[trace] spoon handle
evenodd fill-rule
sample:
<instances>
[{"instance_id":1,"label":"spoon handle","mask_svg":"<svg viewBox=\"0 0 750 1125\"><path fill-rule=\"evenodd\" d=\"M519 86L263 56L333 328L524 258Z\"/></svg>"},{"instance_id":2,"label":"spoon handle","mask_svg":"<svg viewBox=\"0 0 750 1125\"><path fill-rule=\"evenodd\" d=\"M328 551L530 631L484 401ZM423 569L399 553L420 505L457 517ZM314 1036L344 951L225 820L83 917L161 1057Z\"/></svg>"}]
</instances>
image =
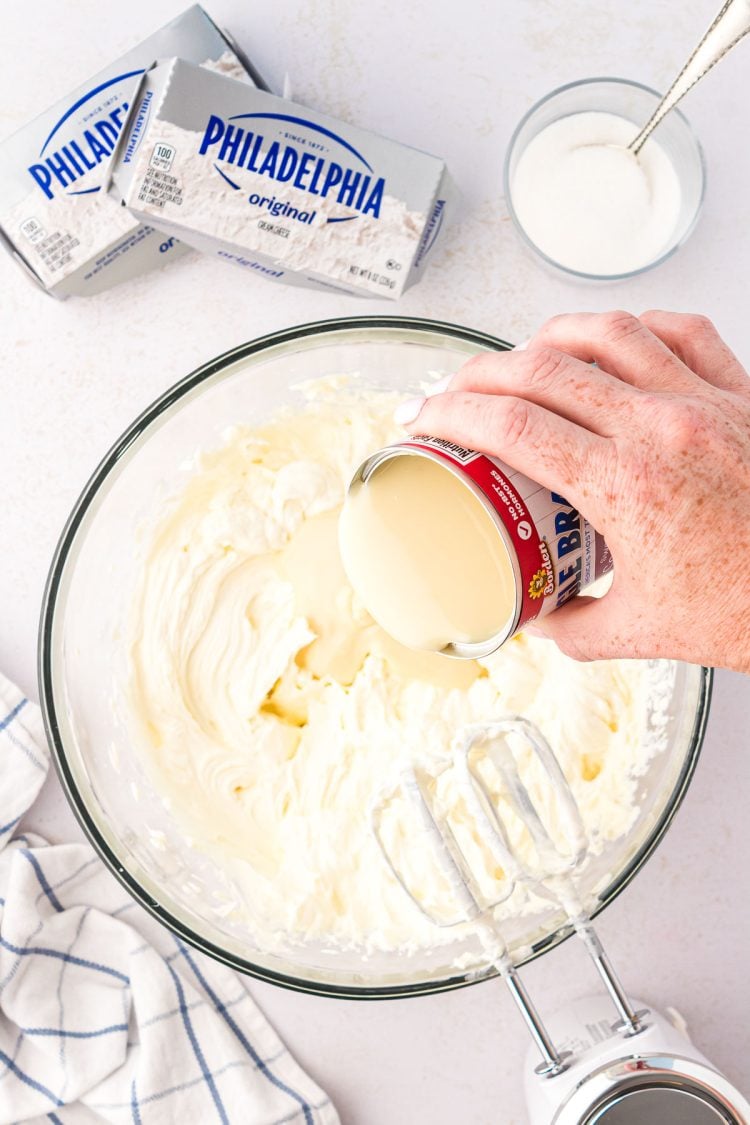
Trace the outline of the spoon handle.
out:
<instances>
[{"instance_id":1,"label":"spoon handle","mask_svg":"<svg viewBox=\"0 0 750 1125\"><path fill-rule=\"evenodd\" d=\"M664 117L702 77L750 32L750 0L725 0L713 21L651 117L628 147L633 154L637 155L646 140Z\"/></svg>"}]
</instances>

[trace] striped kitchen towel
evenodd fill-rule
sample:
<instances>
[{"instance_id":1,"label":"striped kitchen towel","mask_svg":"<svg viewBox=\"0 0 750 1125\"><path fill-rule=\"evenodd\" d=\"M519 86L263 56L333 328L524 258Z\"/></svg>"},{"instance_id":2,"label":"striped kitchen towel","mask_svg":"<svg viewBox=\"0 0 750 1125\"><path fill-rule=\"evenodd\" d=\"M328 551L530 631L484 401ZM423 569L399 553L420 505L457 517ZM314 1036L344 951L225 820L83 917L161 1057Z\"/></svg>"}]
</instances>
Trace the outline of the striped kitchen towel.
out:
<instances>
[{"instance_id":1,"label":"striped kitchen towel","mask_svg":"<svg viewBox=\"0 0 750 1125\"><path fill-rule=\"evenodd\" d=\"M48 771L49 758L38 708L0 676L0 1125L24 1121L87 1125L100 1121L141 1125L227 1123L231 1125L336 1125L339 1118L329 1099L299 1067L260 1012L239 975L194 951L168 932L129 897L87 844L48 845L39 837L19 831L19 823L37 795Z\"/></svg>"}]
</instances>

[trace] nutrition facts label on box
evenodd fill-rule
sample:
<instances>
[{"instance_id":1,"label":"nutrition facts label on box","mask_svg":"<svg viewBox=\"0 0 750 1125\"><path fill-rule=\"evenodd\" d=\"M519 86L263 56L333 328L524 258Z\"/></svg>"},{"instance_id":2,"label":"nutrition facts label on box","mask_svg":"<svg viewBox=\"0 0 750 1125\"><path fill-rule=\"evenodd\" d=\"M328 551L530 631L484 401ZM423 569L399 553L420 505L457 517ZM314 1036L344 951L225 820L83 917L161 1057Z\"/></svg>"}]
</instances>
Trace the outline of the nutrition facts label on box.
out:
<instances>
[{"instance_id":1,"label":"nutrition facts label on box","mask_svg":"<svg viewBox=\"0 0 750 1125\"><path fill-rule=\"evenodd\" d=\"M162 171L170 171L176 152L173 146L163 143L159 143L155 145L150 161L151 166Z\"/></svg>"},{"instance_id":2,"label":"nutrition facts label on box","mask_svg":"<svg viewBox=\"0 0 750 1125\"><path fill-rule=\"evenodd\" d=\"M79 245L79 239L71 233L57 230L47 236L43 231L44 238L38 239L33 239L35 252L39 257L48 271L53 274L70 263L73 252Z\"/></svg>"},{"instance_id":3,"label":"nutrition facts label on box","mask_svg":"<svg viewBox=\"0 0 750 1125\"><path fill-rule=\"evenodd\" d=\"M144 176L138 195L139 200L155 207L162 208L168 203L180 206L183 200L183 192L182 187L176 177L160 171L150 166Z\"/></svg>"}]
</instances>

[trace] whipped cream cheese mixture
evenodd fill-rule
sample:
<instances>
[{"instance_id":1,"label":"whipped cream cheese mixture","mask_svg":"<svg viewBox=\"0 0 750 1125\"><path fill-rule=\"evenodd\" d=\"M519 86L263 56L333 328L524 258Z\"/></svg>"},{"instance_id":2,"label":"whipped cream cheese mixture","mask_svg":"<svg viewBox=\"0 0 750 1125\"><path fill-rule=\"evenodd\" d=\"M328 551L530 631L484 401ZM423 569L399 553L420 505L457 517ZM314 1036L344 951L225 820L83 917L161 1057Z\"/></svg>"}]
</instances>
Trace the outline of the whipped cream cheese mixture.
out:
<instances>
[{"instance_id":1,"label":"whipped cream cheese mixture","mask_svg":"<svg viewBox=\"0 0 750 1125\"><path fill-rule=\"evenodd\" d=\"M456 931L437 929L422 917L390 875L370 834L368 812L373 796L402 763L444 759L457 727L517 711L536 722L554 746L583 814L595 852L628 830L637 815L636 784L654 748L643 737L647 670L641 661L574 664L543 639L517 635L493 657L474 663L403 649L374 624L347 583L338 554L337 521L350 475L367 454L400 436L391 419L396 395L358 389L354 379L330 377L305 386L302 404L257 427L234 427L219 448L201 454L188 482L151 533L132 620L130 696L147 770L195 848L211 855L233 879L250 930L376 950L411 949L456 939ZM418 879L428 877L429 867L404 838L394 840Z\"/></svg>"}]
</instances>

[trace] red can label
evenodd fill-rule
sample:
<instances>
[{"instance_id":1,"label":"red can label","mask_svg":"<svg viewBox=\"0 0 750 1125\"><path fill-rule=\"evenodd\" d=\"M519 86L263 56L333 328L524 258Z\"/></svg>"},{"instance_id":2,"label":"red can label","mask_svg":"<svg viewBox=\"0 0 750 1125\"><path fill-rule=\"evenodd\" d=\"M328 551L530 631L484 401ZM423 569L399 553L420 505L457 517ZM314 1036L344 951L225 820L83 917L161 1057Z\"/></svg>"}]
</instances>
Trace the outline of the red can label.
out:
<instances>
[{"instance_id":1,"label":"red can label","mask_svg":"<svg viewBox=\"0 0 750 1125\"><path fill-rule=\"evenodd\" d=\"M515 630L557 608L612 569L612 558L604 539L564 497L543 487L499 460L440 438L420 436L399 442L396 447L422 449L446 462L458 473L471 479L499 518L506 532L506 545L517 558L521 579L519 614Z\"/></svg>"}]
</instances>

